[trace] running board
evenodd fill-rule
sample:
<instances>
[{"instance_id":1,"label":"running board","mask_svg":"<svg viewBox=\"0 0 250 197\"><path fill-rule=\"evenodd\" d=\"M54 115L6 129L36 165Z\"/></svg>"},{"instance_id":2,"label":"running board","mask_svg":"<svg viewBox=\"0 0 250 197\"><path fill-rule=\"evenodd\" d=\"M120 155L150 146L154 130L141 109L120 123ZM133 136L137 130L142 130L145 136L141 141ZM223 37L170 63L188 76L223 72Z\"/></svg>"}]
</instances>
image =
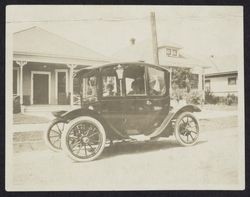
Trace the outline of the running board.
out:
<instances>
[{"instance_id":1,"label":"running board","mask_svg":"<svg viewBox=\"0 0 250 197\"><path fill-rule=\"evenodd\" d=\"M134 140L139 141L149 141L151 138L149 136L141 135L130 135L129 137Z\"/></svg>"}]
</instances>

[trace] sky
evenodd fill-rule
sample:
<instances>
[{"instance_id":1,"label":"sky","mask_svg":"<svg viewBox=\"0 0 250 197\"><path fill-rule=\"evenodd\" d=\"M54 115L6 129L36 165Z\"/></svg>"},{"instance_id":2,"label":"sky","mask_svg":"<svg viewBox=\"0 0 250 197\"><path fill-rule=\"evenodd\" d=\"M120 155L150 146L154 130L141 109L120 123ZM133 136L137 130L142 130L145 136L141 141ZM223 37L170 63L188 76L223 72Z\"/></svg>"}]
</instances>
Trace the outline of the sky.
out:
<instances>
[{"instance_id":1,"label":"sky","mask_svg":"<svg viewBox=\"0 0 250 197\"><path fill-rule=\"evenodd\" d=\"M194 56L207 57L212 55L217 56L224 56L234 54L243 57L243 6L106 6L91 6L79 5L75 6L65 5L61 6L43 5L32 5L12 5L6 7L6 26L12 32L19 31L34 26L38 26L52 32L92 49L107 56L112 56L114 53L130 44L129 40L134 37L136 41L151 40L150 12L155 12L156 18L157 35L159 40L165 40L177 43L182 46L186 52Z\"/></svg>"}]
</instances>

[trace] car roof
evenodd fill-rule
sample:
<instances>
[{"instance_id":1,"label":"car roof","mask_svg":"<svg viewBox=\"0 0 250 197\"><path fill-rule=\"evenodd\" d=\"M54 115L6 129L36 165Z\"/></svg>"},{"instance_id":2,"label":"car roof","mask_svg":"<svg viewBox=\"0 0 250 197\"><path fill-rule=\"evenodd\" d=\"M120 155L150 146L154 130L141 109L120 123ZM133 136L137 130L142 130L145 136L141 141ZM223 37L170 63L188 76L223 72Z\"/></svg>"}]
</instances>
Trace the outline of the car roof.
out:
<instances>
[{"instance_id":1,"label":"car roof","mask_svg":"<svg viewBox=\"0 0 250 197\"><path fill-rule=\"evenodd\" d=\"M78 71L77 71L76 75L77 75L84 72L84 71L88 71L100 68L107 67L114 65L127 65L131 64L136 65L140 65L149 66L158 67L165 70L169 70L167 69L169 68L158 65L142 62L112 62L114 63L109 63L101 65L95 66L86 66L86 67L81 69Z\"/></svg>"}]
</instances>

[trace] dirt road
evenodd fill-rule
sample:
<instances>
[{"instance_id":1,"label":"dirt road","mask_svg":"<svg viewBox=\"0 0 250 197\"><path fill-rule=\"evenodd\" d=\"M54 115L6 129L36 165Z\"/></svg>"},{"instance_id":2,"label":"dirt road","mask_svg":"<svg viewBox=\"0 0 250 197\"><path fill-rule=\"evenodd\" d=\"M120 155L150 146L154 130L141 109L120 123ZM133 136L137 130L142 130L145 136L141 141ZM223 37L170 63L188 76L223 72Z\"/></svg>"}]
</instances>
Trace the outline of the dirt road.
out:
<instances>
[{"instance_id":1,"label":"dirt road","mask_svg":"<svg viewBox=\"0 0 250 197\"><path fill-rule=\"evenodd\" d=\"M120 143L116 144L112 147L106 148L100 159L98 160L86 163L77 163L72 161L62 153L55 153L48 150L33 151L14 154L13 163L13 185L12 189L23 190L102 190L132 189L134 190L141 189L174 189L181 188L192 189L215 188L222 189L231 188L239 183L239 170L238 128L232 124L230 128L219 128L215 129L213 124L204 131L201 135L200 141L197 145L190 147L181 147L177 145L174 137L154 142Z\"/></svg>"}]
</instances>

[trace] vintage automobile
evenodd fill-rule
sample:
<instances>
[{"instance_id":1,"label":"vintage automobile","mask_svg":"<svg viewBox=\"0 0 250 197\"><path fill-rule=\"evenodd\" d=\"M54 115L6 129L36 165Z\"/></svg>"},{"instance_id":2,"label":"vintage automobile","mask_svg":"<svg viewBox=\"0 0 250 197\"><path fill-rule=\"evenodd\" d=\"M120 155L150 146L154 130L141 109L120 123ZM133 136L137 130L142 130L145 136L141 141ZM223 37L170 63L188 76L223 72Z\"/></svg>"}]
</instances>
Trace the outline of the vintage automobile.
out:
<instances>
[{"instance_id":1,"label":"vintage automobile","mask_svg":"<svg viewBox=\"0 0 250 197\"><path fill-rule=\"evenodd\" d=\"M52 150L57 151L62 150L75 161L90 161L96 159L102 152L108 143L111 145L118 140L135 140L137 135L144 136L148 140L155 140L160 137L168 137L175 134L177 142L183 146L189 146L193 145L197 142L199 135L199 124L193 113L202 111L197 106L191 105L187 105L177 108L170 107L170 95L169 90L170 78L168 68L140 62L131 62L129 63L115 63L94 67L87 67L77 72L76 76L80 85L81 108L70 111L58 111L53 113L56 118L51 124L45 134L45 138L48 145Z\"/></svg>"}]
</instances>

